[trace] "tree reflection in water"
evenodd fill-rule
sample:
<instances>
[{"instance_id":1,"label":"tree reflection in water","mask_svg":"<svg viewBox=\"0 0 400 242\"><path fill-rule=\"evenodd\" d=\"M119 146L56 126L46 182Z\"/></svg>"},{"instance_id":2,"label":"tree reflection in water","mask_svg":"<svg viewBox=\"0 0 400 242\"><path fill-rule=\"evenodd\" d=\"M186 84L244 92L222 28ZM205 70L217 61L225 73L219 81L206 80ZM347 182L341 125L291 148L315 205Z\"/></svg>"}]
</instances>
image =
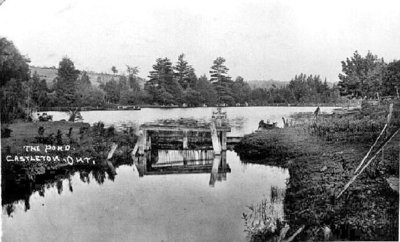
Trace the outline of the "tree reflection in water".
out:
<instances>
[{"instance_id":1,"label":"tree reflection in water","mask_svg":"<svg viewBox=\"0 0 400 242\"><path fill-rule=\"evenodd\" d=\"M73 192L72 178L78 171L80 180L84 183L90 183L92 178L100 185L104 183L106 179L114 182L115 174L108 169L102 167L88 168L86 167L82 169L76 168L71 168L71 170L64 170L48 171L44 174L36 176L35 180L31 181L28 179L21 179L21 175L15 174L2 179L2 203L3 213L4 213L11 217L16 210L18 205L22 203L25 212L30 209L30 198L36 191L40 197L45 197L45 193L46 189L55 188L60 196L64 191L63 182L68 180L68 191ZM122 163L118 165L125 164Z\"/></svg>"},{"instance_id":2,"label":"tree reflection in water","mask_svg":"<svg viewBox=\"0 0 400 242\"><path fill-rule=\"evenodd\" d=\"M3 212L10 217L22 202L25 211L30 210L30 197L36 192L40 197L45 197L46 189L55 188L59 195L64 194L64 181L68 183L68 191L73 192L72 176L78 175L80 181L88 184L94 180L97 184L102 185L107 180L114 181L116 173L107 166L84 166L80 167L68 167L68 169L53 170L49 170L42 174L35 177L33 181L28 179L24 174L14 174L2 177L2 200ZM135 165L140 176L152 174L157 174L198 173L210 173L210 186L214 186L216 181L225 181L230 169L226 161L226 154L225 150L220 156L214 156L213 152L199 150L193 151L189 150L176 152L170 151L166 155L167 159L158 159L158 151L155 149L156 158L147 164L146 159L151 157L135 157L135 162L131 159L124 159L116 160L113 165L116 168L121 165ZM176 161L177 157L181 159L177 164Z\"/></svg>"}]
</instances>

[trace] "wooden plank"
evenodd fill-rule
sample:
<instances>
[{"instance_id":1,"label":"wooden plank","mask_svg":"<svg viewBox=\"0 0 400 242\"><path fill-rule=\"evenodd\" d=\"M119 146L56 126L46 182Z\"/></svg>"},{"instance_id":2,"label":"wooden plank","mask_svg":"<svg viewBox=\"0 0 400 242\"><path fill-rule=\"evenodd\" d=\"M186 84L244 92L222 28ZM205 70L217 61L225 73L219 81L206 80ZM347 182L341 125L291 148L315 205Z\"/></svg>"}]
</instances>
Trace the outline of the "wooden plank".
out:
<instances>
[{"instance_id":1,"label":"wooden plank","mask_svg":"<svg viewBox=\"0 0 400 242\"><path fill-rule=\"evenodd\" d=\"M213 122L211 122L210 125L211 134L212 138L212 142L215 156L216 155L220 155L221 153L221 145L218 136L215 123Z\"/></svg>"},{"instance_id":2,"label":"wooden plank","mask_svg":"<svg viewBox=\"0 0 400 242\"><path fill-rule=\"evenodd\" d=\"M144 172L144 175L157 175L176 174L187 174L206 173L211 173L212 169L212 168L211 164L207 166L199 166L191 168L186 168L182 167L182 168L177 167L174 169L164 169L162 168L152 169ZM218 174L230 173L231 171L229 165L225 171L217 171L217 173L214 173L214 177L216 181L217 180Z\"/></svg>"},{"instance_id":3,"label":"wooden plank","mask_svg":"<svg viewBox=\"0 0 400 242\"><path fill-rule=\"evenodd\" d=\"M186 167L194 167L202 165L211 165L213 161L213 159L205 159L203 160L184 160L187 162ZM157 163L152 165L152 168L166 168L171 167L182 166L184 163L184 161L180 161L171 161L167 163ZM202 164L199 164L200 163Z\"/></svg>"},{"instance_id":4,"label":"wooden plank","mask_svg":"<svg viewBox=\"0 0 400 242\"><path fill-rule=\"evenodd\" d=\"M140 128L143 130L156 131L184 131L188 132L192 131L199 132L211 132L209 128L207 127L195 127L175 126L156 126L143 124ZM222 126L222 127L215 128L218 130L216 131L221 131L230 132L231 130L231 128Z\"/></svg>"}]
</instances>

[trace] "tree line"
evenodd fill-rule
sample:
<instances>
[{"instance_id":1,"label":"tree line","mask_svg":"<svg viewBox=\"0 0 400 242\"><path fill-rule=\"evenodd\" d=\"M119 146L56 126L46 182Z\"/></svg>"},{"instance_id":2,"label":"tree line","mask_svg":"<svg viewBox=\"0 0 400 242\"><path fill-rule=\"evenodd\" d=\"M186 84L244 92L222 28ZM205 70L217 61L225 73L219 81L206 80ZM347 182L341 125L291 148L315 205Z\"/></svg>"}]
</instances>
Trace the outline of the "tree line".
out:
<instances>
[{"instance_id":1,"label":"tree line","mask_svg":"<svg viewBox=\"0 0 400 242\"><path fill-rule=\"evenodd\" d=\"M400 60L395 60L387 64L383 58L378 58L378 56L372 54L369 50L365 57L361 56L356 50L352 57L348 58L344 61L341 62L342 66L342 73L338 75L340 80L338 84L341 96L346 96L350 98L371 98L383 96L392 96L399 97L400 81Z\"/></svg>"},{"instance_id":2,"label":"tree line","mask_svg":"<svg viewBox=\"0 0 400 242\"><path fill-rule=\"evenodd\" d=\"M138 76L139 68L135 66L126 66L125 74L117 75L118 71L114 65L111 69L114 75L112 79L97 86L93 85L87 73L76 69L72 60L65 56L58 64L57 76L49 88L45 80L41 80L37 73L29 73L29 59L21 55L13 43L5 38L0 38L0 81L1 117L2 122L7 122L27 115L32 109L40 107L113 107L117 105L141 105L145 104L156 105L197 107L206 105L210 106L221 105L225 106L244 105L306 104L319 104L326 103L333 104L352 98L370 98L386 96L398 96L400 84L400 61L393 61L388 64L369 51L364 58L356 51L351 57L342 62L342 71L339 75L340 81L336 84L329 84L318 75L307 75L302 73L292 78L288 84L278 87L274 84L269 88L251 88L244 78L239 76L234 79L229 75L229 70L223 57L219 57L214 60L209 70L210 78L205 75L198 77L193 66L188 63L184 54L179 55L177 60L174 64L169 58L157 58L146 80Z\"/></svg>"}]
</instances>

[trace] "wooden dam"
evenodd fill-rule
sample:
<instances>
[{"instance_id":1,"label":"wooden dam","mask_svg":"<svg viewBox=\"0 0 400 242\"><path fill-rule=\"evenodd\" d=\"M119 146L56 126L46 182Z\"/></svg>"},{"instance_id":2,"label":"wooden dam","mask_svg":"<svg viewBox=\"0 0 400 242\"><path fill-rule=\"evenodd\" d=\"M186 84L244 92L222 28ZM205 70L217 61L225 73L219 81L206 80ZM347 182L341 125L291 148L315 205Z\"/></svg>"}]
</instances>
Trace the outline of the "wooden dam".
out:
<instances>
[{"instance_id":1,"label":"wooden dam","mask_svg":"<svg viewBox=\"0 0 400 242\"><path fill-rule=\"evenodd\" d=\"M230 168L226 161L227 140L227 133L231 131L230 127L222 118L214 118L209 122L201 121L190 119L166 120L161 120L157 122L145 123L140 126L138 140L131 154L140 176L151 175L182 174L205 173L210 173L210 186L213 186L216 180L226 180L226 174L230 172Z\"/></svg>"}]
</instances>

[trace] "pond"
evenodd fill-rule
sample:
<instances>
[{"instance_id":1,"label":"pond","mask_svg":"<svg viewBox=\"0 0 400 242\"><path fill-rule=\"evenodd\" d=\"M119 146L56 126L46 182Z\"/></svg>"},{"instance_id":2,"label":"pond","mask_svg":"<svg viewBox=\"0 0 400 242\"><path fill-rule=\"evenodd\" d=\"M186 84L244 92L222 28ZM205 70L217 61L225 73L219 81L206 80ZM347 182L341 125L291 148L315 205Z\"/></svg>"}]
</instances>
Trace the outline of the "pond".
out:
<instances>
[{"instance_id":1,"label":"pond","mask_svg":"<svg viewBox=\"0 0 400 242\"><path fill-rule=\"evenodd\" d=\"M117 175L101 177L95 172L74 172L67 176L63 176L56 182L52 181L42 188L26 196L25 200L15 201L10 212L10 204L3 204L2 224L4 241L180 241L245 241L246 237L243 215L251 213L253 208L262 203L269 203L267 217L284 219L283 202L286 181L289 177L288 171L282 168L262 165L243 163L234 151L227 151L225 155L230 170L214 181L210 172L184 173L143 174L137 165L121 165L116 170ZM82 112L83 120L90 123L99 121L119 127L126 125L139 125L145 122L169 118L174 119L181 118L210 119L213 108L176 109L149 109L138 111L100 111ZM280 123L282 117L288 118L291 113L297 112L314 111L316 107L251 107L239 108L225 108L232 128L231 136L239 136L250 133L258 127L258 123L261 119ZM179 160L182 155L174 151L161 151L159 155L159 164L163 161ZM55 120L66 118L66 113L51 112ZM193 151L192 157L201 157L206 161L210 155ZM276 191L280 191L281 196L276 197ZM322 109L330 112L331 108Z\"/></svg>"},{"instance_id":2,"label":"pond","mask_svg":"<svg viewBox=\"0 0 400 242\"><path fill-rule=\"evenodd\" d=\"M196 108L143 108L137 111L130 110L100 111L86 111L80 112L84 121L92 124L96 122L101 121L107 125L113 125L117 127L126 126L137 126L143 123L163 119L168 119L191 118L198 120L209 120L216 108L208 107L200 107ZM245 134L249 134L258 128L258 124L261 120L273 122L276 122L278 127L283 127L282 117L287 118L292 114L298 112L311 112L315 111L316 107L279 107L270 106L268 107L227 107L222 109L222 111L226 111L232 130L227 136L242 136ZM68 112L48 112L48 114L53 115L53 120L59 120L63 119L68 120ZM321 112L330 112L335 108L329 107L321 107Z\"/></svg>"}]
</instances>

